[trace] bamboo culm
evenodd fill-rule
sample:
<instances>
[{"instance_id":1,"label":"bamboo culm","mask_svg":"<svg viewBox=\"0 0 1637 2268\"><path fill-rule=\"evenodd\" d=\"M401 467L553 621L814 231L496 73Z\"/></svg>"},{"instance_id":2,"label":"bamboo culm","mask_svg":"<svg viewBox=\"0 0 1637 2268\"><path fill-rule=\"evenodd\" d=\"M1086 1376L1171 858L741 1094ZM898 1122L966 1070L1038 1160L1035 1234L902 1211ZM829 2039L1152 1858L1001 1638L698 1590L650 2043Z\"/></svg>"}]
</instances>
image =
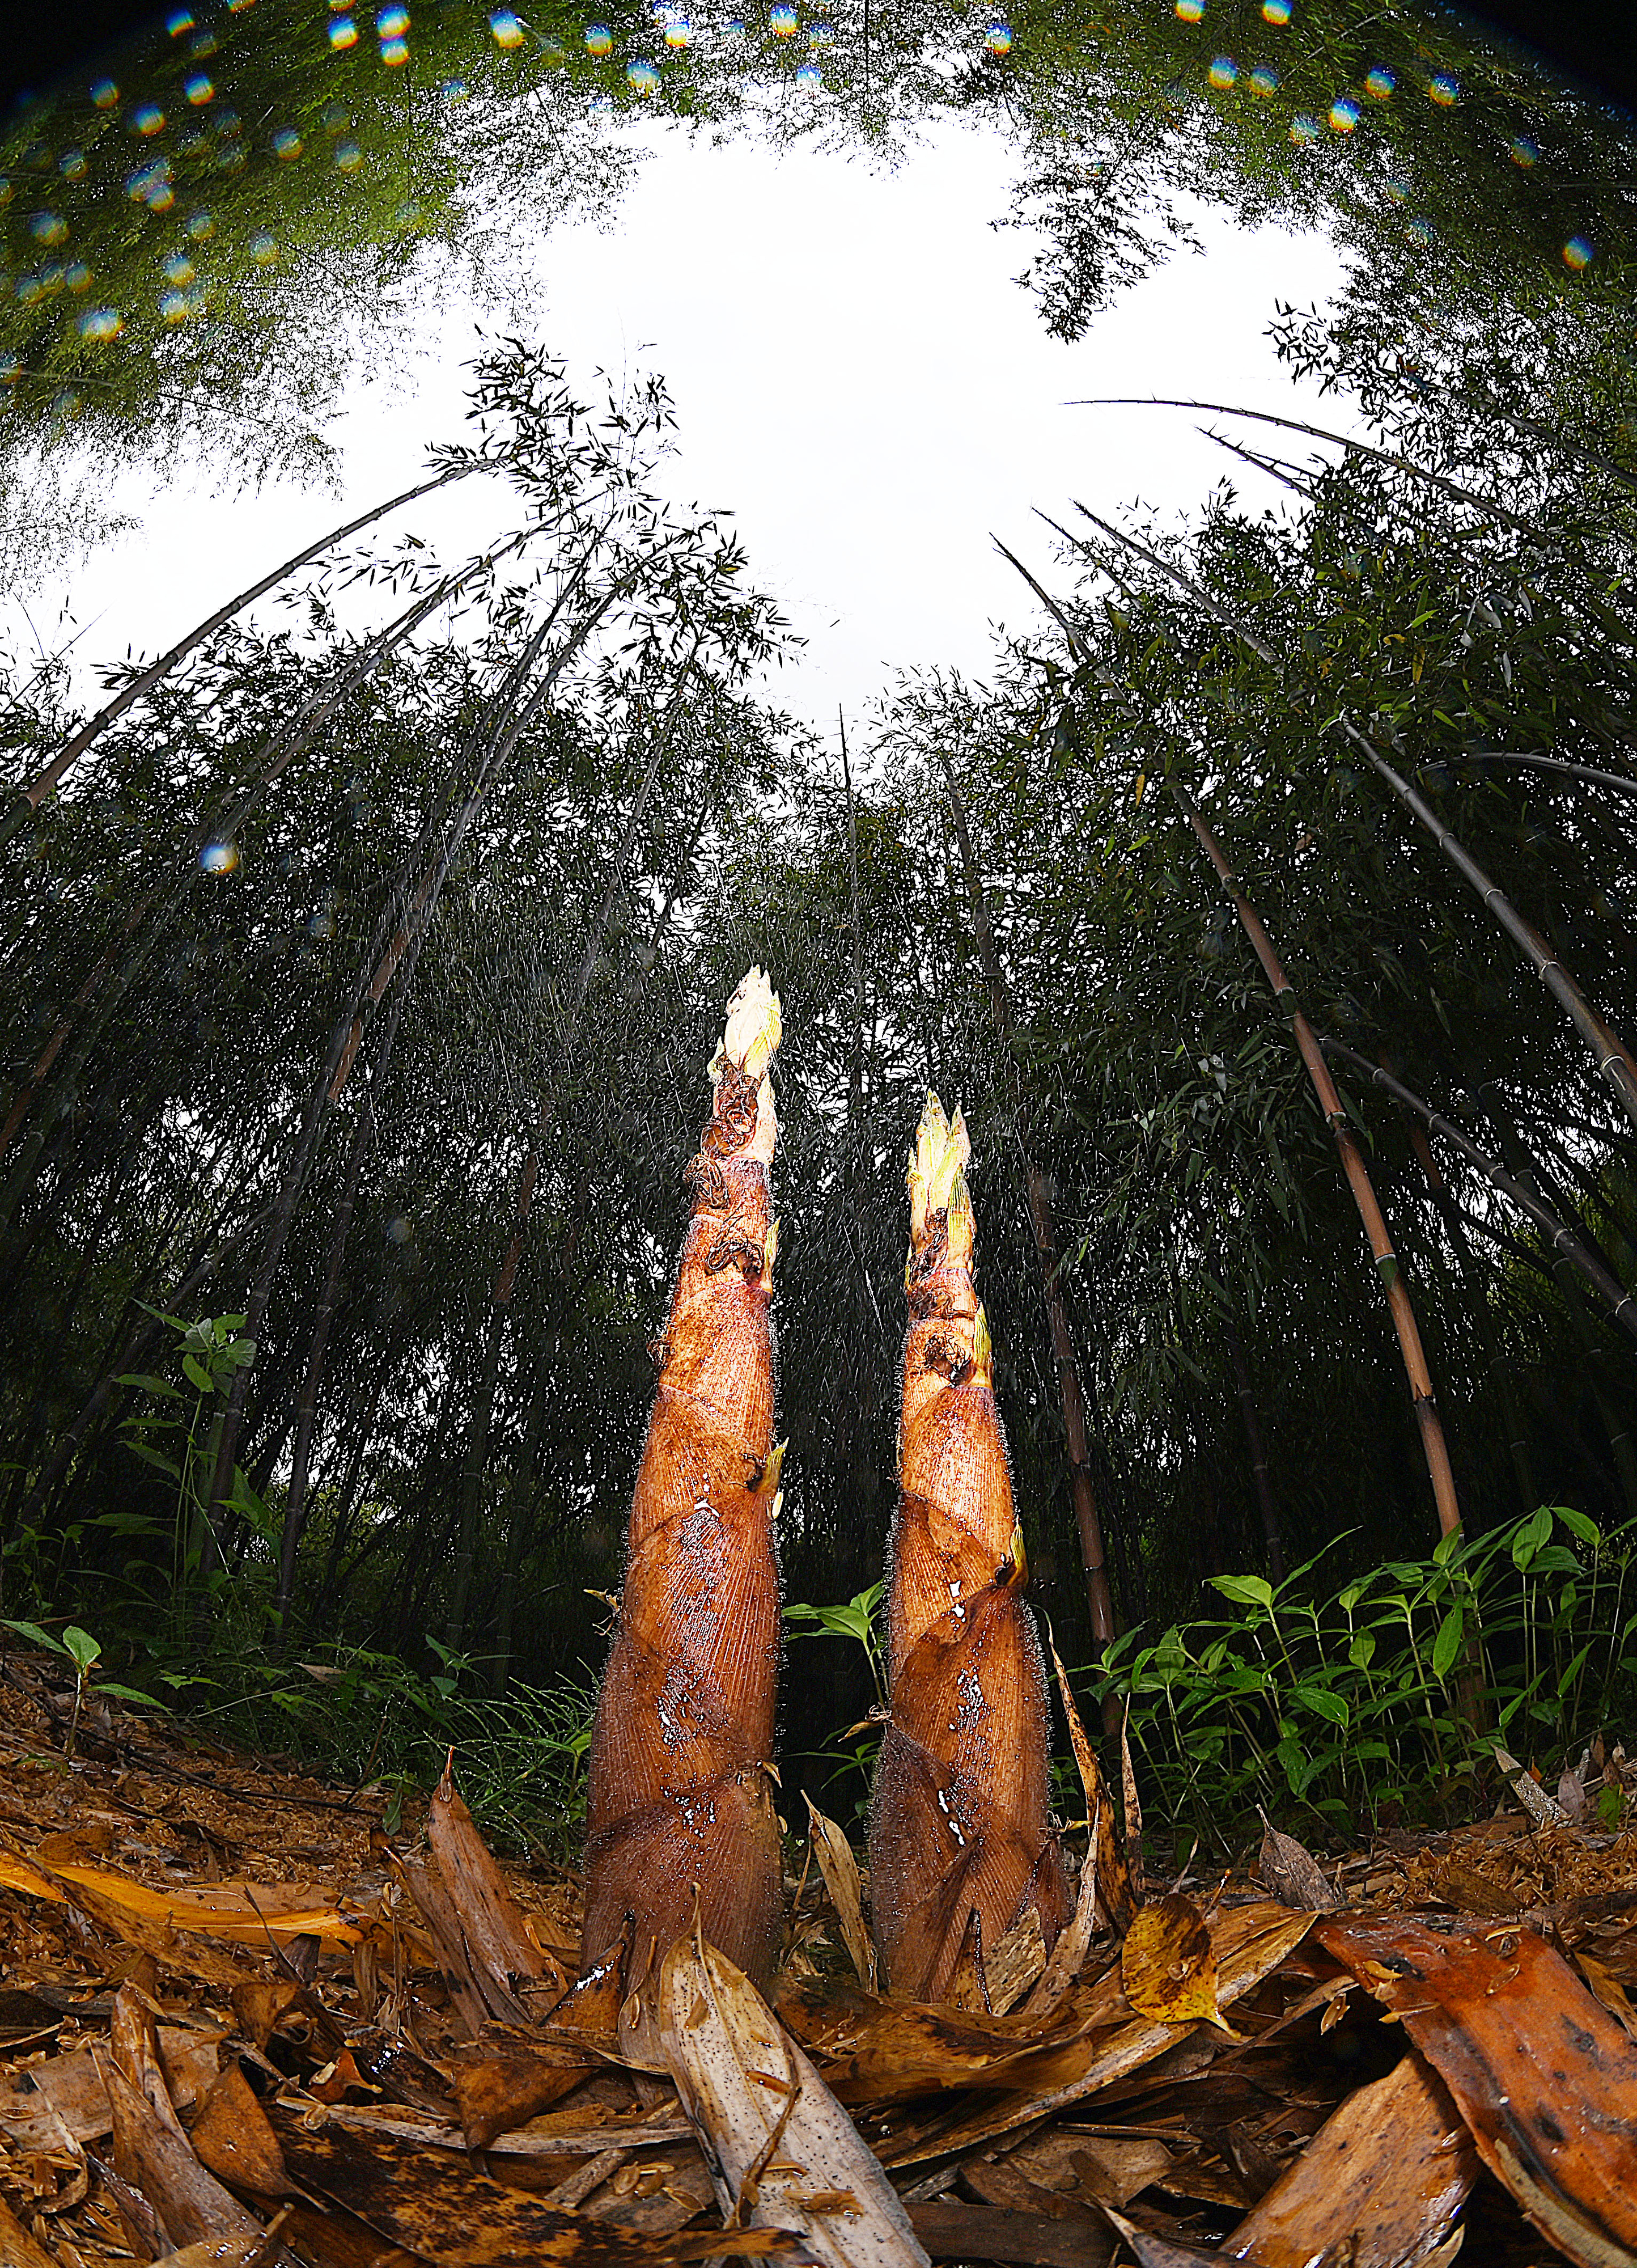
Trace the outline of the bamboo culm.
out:
<instances>
[{"instance_id":1,"label":"bamboo culm","mask_svg":"<svg viewBox=\"0 0 1637 2268\"><path fill-rule=\"evenodd\" d=\"M1384 1289L1401 1351L1442 1533L1450 1534L1461 1527L1461 1515L1447 1446L1408 1290L1367 1168L1315 1033L1297 1005L1295 990L1238 880L1188 790L1174 778L1168 783L1174 799L1199 840L1230 897L1278 1003L1290 1020L1292 1034L1333 1138Z\"/></svg>"}]
</instances>

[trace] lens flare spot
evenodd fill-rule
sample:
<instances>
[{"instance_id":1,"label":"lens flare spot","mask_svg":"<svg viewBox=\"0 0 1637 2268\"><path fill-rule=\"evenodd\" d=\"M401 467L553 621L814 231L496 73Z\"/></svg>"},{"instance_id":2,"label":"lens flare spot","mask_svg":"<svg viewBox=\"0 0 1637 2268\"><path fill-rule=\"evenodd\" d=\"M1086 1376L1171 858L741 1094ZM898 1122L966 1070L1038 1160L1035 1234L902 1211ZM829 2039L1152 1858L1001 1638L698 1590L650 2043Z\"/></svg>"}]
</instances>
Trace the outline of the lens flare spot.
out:
<instances>
[{"instance_id":1,"label":"lens flare spot","mask_svg":"<svg viewBox=\"0 0 1637 2268\"><path fill-rule=\"evenodd\" d=\"M141 106L133 115L131 122L134 130L143 136L150 136L163 129L165 122L164 114L155 106L150 103Z\"/></svg>"},{"instance_id":2,"label":"lens flare spot","mask_svg":"<svg viewBox=\"0 0 1637 2268\"><path fill-rule=\"evenodd\" d=\"M1265 20L1270 24L1277 26L1288 25L1292 16L1292 0L1263 0L1261 12Z\"/></svg>"},{"instance_id":3,"label":"lens flare spot","mask_svg":"<svg viewBox=\"0 0 1637 2268\"><path fill-rule=\"evenodd\" d=\"M797 28L797 18L796 7L780 4L772 9L769 15L769 26L776 36L783 37L792 35Z\"/></svg>"},{"instance_id":4,"label":"lens flare spot","mask_svg":"<svg viewBox=\"0 0 1637 2268\"><path fill-rule=\"evenodd\" d=\"M349 139L339 142L334 154L334 161L336 168L343 172L350 172L356 169L363 162L363 151L356 141Z\"/></svg>"},{"instance_id":5,"label":"lens flare spot","mask_svg":"<svg viewBox=\"0 0 1637 2268\"><path fill-rule=\"evenodd\" d=\"M1204 0L1176 0L1175 13L1178 19L1186 23L1197 24L1202 19L1204 10Z\"/></svg>"},{"instance_id":6,"label":"lens flare spot","mask_svg":"<svg viewBox=\"0 0 1637 2268\"><path fill-rule=\"evenodd\" d=\"M525 37L524 27L518 17L510 10L500 10L492 13L489 18L489 27L495 41L503 49L513 49L522 44Z\"/></svg>"},{"instance_id":7,"label":"lens flare spot","mask_svg":"<svg viewBox=\"0 0 1637 2268\"><path fill-rule=\"evenodd\" d=\"M93 84L90 91L91 99L97 107L106 109L116 106L119 99L119 91L116 84L111 79L106 77Z\"/></svg>"},{"instance_id":8,"label":"lens flare spot","mask_svg":"<svg viewBox=\"0 0 1637 2268\"><path fill-rule=\"evenodd\" d=\"M11 385L17 383L21 374L21 364L19 357L14 353L0 355L0 384Z\"/></svg>"},{"instance_id":9,"label":"lens flare spot","mask_svg":"<svg viewBox=\"0 0 1637 2268\"><path fill-rule=\"evenodd\" d=\"M195 19L192 14L184 10L179 10L171 13L166 19L166 29L171 36L175 37L195 28Z\"/></svg>"},{"instance_id":10,"label":"lens flare spot","mask_svg":"<svg viewBox=\"0 0 1637 2268\"><path fill-rule=\"evenodd\" d=\"M1232 58L1225 55L1220 55L1213 59L1208 72L1209 83L1214 89L1223 91L1232 88L1237 81L1238 67Z\"/></svg>"},{"instance_id":11,"label":"lens flare spot","mask_svg":"<svg viewBox=\"0 0 1637 2268\"><path fill-rule=\"evenodd\" d=\"M170 283L179 285L184 285L194 281L196 271L192 262L184 254L173 254L163 262L162 273Z\"/></svg>"},{"instance_id":12,"label":"lens flare spot","mask_svg":"<svg viewBox=\"0 0 1637 2268\"><path fill-rule=\"evenodd\" d=\"M216 222L213 215L207 210L200 210L190 216L187 225L187 233L195 242L208 241L216 232Z\"/></svg>"},{"instance_id":13,"label":"lens flare spot","mask_svg":"<svg viewBox=\"0 0 1637 2268\"><path fill-rule=\"evenodd\" d=\"M660 73L650 62L638 58L628 65L626 75L628 82L634 91L643 97L651 97L658 89L660 83Z\"/></svg>"},{"instance_id":14,"label":"lens flare spot","mask_svg":"<svg viewBox=\"0 0 1637 2268\"><path fill-rule=\"evenodd\" d=\"M35 213L31 224L31 232L37 241L48 246L55 246L65 240L69 232L66 222L59 216L47 211Z\"/></svg>"},{"instance_id":15,"label":"lens flare spot","mask_svg":"<svg viewBox=\"0 0 1637 2268\"><path fill-rule=\"evenodd\" d=\"M731 39L744 39L745 29L744 20L736 17L729 19L723 27L725 36Z\"/></svg>"},{"instance_id":16,"label":"lens flare spot","mask_svg":"<svg viewBox=\"0 0 1637 2268\"><path fill-rule=\"evenodd\" d=\"M1509 154L1513 162L1525 170L1532 167L1538 160L1540 153L1538 144L1528 137L1519 137L1511 142Z\"/></svg>"},{"instance_id":17,"label":"lens flare spot","mask_svg":"<svg viewBox=\"0 0 1637 2268\"><path fill-rule=\"evenodd\" d=\"M1010 52L1013 42L1013 35L1010 26L1002 20L990 24L987 32L985 44L990 53L1003 56Z\"/></svg>"},{"instance_id":18,"label":"lens flare spot","mask_svg":"<svg viewBox=\"0 0 1637 2268\"><path fill-rule=\"evenodd\" d=\"M611 33L606 26L596 24L588 26L585 35L585 46L589 54L598 59L606 58L612 54L613 43Z\"/></svg>"},{"instance_id":19,"label":"lens flare spot","mask_svg":"<svg viewBox=\"0 0 1637 2268\"><path fill-rule=\"evenodd\" d=\"M1317 120L1309 114L1298 114L1292 121L1289 129L1289 139L1299 146L1311 144L1318 139L1320 129Z\"/></svg>"},{"instance_id":20,"label":"lens flare spot","mask_svg":"<svg viewBox=\"0 0 1637 2268\"><path fill-rule=\"evenodd\" d=\"M389 68L401 65L407 60L409 50L407 41L400 39L385 40L380 44L379 54L381 62Z\"/></svg>"},{"instance_id":21,"label":"lens flare spot","mask_svg":"<svg viewBox=\"0 0 1637 2268\"><path fill-rule=\"evenodd\" d=\"M189 311L188 300L184 293L173 290L161 294L158 303L158 312L163 321L169 325L176 325L186 320Z\"/></svg>"},{"instance_id":22,"label":"lens flare spot","mask_svg":"<svg viewBox=\"0 0 1637 2268\"><path fill-rule=\"evenodd\" d=\"M1586 268L1593 258L1593 247L1584 236L1577 234L1570 238L1563 247L1562 257L1565 263L1571 270L1577 272Z\"/></svg>"},{"instance_id":23,"label":"lens flare spot","mask_svg":"<svg viewBox=\"0 0 1637 2268\"><path fill-rule=\"evenodd\" d=\"M1361 114L1360 106L1350 99L1343 98L1333 103L1328 114L1328 122L1334 131L1349 134L1357 126Z\"/></svg>"},{"instance_id":24,"label":"lens flare spot","mask_svg":"<svg viewBox=\"0 0 1637 2268\"><path fill-rule=\"evenodd\" d=\"M673 49L684 49L688 46L691 35L690 26L686 18L679 18L668 23L664 30L664 41L667 47Z\"/></svg>"},{"instance_id":25,"label":"lens flare spot","mask_svg":"<svg viewBox=\"0 0 1637 2268\"><path fill-rule=\"evenodd\" d=\"M204 74L195 74L185 82L184 91L189 103L196 107L205 105L213 99L215 92L213 83Z\"/></svg>"},{"instance_id":26,"label":"lens flare spot","mask_svg":"<svg viewBox=\"0 0 1637 2268\"><path fill-rule=\"evenodd\" d=\"M411 23L407 11L400 6L390 6L378 11L376 18L377 35L383 40L401 39L407 33Z\"/></svg>"},{"instance_id":27,"label":"lens flare spot","mask_svg":"<svg viewBox=\"0 0 1637 2268\"><path fill-rule=\"evenodd\" d=\"M328 32L328 40L332 48L339 51L348 49L356 44L359 36L356 26L352 18L343 15L332 19Z\"/></svg>"},{"instance_id":28,"label":"lens flare spot","mask_svg":"<svg viewBox=\"0 0 1637 2268\"><path fill-rule=\"evenodd\" d=\"M87 162L83 152L77 148L64 152L59 161L59 170L66 180L76 180L84 177L87 170Z\"/></svg>"},{"instance_id":29,"label":"lens flare spot","mask_svg":"<svg viewBox=\"0 0 1637 2268\"><path fill-rule=\"evenodd\" d=\"M1429 98L1437 106L1450 107L1457 101L1459 93L1458 82L1453 76L1446 73L1439 73L1433 77L1428 88Z\"/></svg>"},{"instance_id":30,"label":"lens flare spot","mask_svg":"<svg viewBox=\"0 0 1637 2268\"><path fill-rule=\"evenodd\" d=\"M810 62L800 66L796 72L796 83L811 90L817 90L822 84L822 73L818 65Z\"/></svg>"},{"instance_id":31,"label":"lens flare spot","mask_svg":"<svg viewBox=\"0 0 1637 2268\"><path fill-rule=\"evenodd\" d=\"M92 279L92 270L84 261L71 263L65 270L64 281L69 290L77 294L88 289Z\"/></svg>"},{"instance_id":32,"label":"lens flare spot","mask_svg":"<svg viewBox=\"0 0 1637 2268\"><path fill-rule=\"evenodd\" d=\"M1406 178L1398 175L1390 175L1384 184L1384 191L1390 202L1398 205L1406 202L1411 193L1411 184Z\"/></svg>"},{"instance_id":33,"label":"lens flare spot","mask_svg":"<svg viewBox=\"0 0 1637 2268\"><path fill-rule=\"evenodd\" d=\"M101 342L111 341L119 335L122 326L121 319L117 310L112 307L98 307L85 309L80 316L77 327L81 336L88 341Z\"/></svg>"},{"instance_id":34,"label":"lens flare spot","mask_svg":"<svg viewBox=\"0 0 1637 2268\"><path fill-rule=\"evenodd\" d=\"M1430 247L1435 241L1435 231L1430 220L1423 217L1412 217L1406 225L1406 234L1410 240L1424 247Z\"/></svg>"},{"instance_id":35,"label":"lens flare spot","mask_svg":"<svg viewBox=\"0 0 1637 2268\"><path fill-rule=\"evenodd\" d=\"M253 260L260 265L265 266L275 261L278 255L278 247L273 236L264 231L252 237L249 247Z\"/></svg>"},{"instance_id":36,"label":"lens flare spot","mask_svg":"<svg viewBox=\"0 0 1637 2268\"><path fill-rule=\"evenodd\" d=\"M1253 95L1263 98L1270 97L1276 92L1280 83L1278 72L1270 67L1259 64L1250 72L1248 85Z\"/></svg>"},{"instance_id":37,"label":"lens flare spot","mask_svg":"<svg viewBox=\"0 0 1637 2268\"><path fill-rule=\"evenodd\" d=\"M299 158L304 148L300 136L292 129L285 128L275 132L272 139L272 147L275 155L283 160L290 161Z\"/></svg>"},{"instance_id":38,"label":"lens flare spot","mask_svg":"<svg viewBox=\"0 0 1637 2268\"><path fill-rule=\"evenodd\" d=\"M1396 81L1392 71L1383 67L1375 67L1367 73L1363 83L1366 92L1372 100L1382 101L1389 99L1395 90Z\"/></svg>"},{"instance_id":39,"label":"lens flare spot","mask_svg":"<svg viewBox=\"0 0 1637 2268\"><path fill-rule=\"evenodd\" d=\"M206 873L216 875L231 874L239 867L239 855L237 845L230 840L217 840L205 843L200 853L200 865Z\"/></svg>"}]
</instances>

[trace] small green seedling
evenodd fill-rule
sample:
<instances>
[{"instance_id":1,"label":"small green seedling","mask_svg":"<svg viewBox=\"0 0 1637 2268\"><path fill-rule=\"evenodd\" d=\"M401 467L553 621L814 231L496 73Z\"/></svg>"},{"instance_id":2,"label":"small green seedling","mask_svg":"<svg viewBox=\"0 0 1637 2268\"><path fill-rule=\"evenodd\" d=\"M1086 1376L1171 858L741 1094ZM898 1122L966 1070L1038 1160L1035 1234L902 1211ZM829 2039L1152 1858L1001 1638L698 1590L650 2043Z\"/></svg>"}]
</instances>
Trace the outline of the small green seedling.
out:
<instances>
[{"instance_id":1,"label":"small green seedling","mask_svg":"<svg viewBox=\"0 0 1637 2268\"><path fill-rule=\"evenodd\" d=\"M78 1625L67 1625L60 1638L32 1622L0 1618L0 1624L41 1647L70 1660L76 1674L75 1698L65 1744L65 1755L70 1762L74 1759L77 1731L85 1691L101 1656L101 1643ZM143 1707L163 1706L150 1696L115 1682L102 1679L96 1687L99 1692Z\"/></svg>"}]
</instances>

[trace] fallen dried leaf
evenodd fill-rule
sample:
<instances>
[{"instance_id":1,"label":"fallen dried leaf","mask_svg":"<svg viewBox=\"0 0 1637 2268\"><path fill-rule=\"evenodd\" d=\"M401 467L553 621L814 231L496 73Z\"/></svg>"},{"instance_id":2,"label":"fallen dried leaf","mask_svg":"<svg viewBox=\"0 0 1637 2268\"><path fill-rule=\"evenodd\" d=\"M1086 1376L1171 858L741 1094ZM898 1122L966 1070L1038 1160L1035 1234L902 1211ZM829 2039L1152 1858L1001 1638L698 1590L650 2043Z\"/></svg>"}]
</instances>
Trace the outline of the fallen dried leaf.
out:
<instances>
[{"instance_id":1,"label":"fallen dried leaf","mask_svg":"<svg viewBox=\"0 0 1637 2268\"><path fill-rule=\"evenodd\" d=\"M1376 1918L1320 1922L1315 1934L1394 2014L1449 2088L1485 2161L1540 2232L1583 2268L1629 2268L1637 2255L1637 2046L1558 1955L1531 1930L1512 1928L1441 1936L1419 1922Z\"/></svg>"},{"instance_id":2,"label":"fallen dried leaf","mask_svg":"<svg viewBox=\"0 0 1637 2268\"><path fill-rule=\"evenodd\" d=\"M1340 1903L1332 1886L1302 1842L1275 1829L1259 1806L1265 1830L1257 1868L1264 1883L1281 1902L1292 1907L1320 1913L1335 1911Z\"/></svg>"},{"instance_id":3,"label":"fallen dried leaf","mask_svg":"<svg viewBox=\"0 0 1637 2268\"><path fill-rule=\"evenodd\" d=\"M1409 2054L1387 2076L1351 2094L1222 2247L1224 2257L1261 2268L1304 2268L1319 2257L1349 2261L1354 2268L1419 2268L1440 2251L1478 2173L1477 2152L1443 2085L1416 2054Z\"/></svg>"},{"instance_id":4,"label":"fallen dried leaf","mask_svg":"<svg viewBox=\"0 0 1637 2268\"><path fill-rule=\"evenodd\" d=\"M833 2268L909 2268L926 2260L899 2198L839 2103L743 1972L697 1937L673 1945L661 1967L657 2014L662 2051L712 2166L724 2215L758 2226L779 2225L799 2231L809 2250ZM839 2191L851 2200L841 2208L824 2201Z\"/></svg>"},{"instance_id":5,"label":"fallen dried leaf","mask_svg":"<svg viewBox=\"0 0 1637 2268\"><path fill-rule=\"evenodd\" d=\"M861 1881L855 1855L842 1830L806 1800L813 1854L837 1915L843 1942L862 1986L873 1992L877 1983L876 1949L863 1920Z\"/></svg>"},{"instance_id":6,"label":"fallen dried leaf","mask_svg":"<svg viewBox=\"0 0 1637 2268\"><path fill-rule=\"evenodd\" d=\"M1218 2006L1217 1964L1208 1927L1198 1905L1185 1895L1174 1892L1141 1909L1132 1922L1121 1948L1121 1982L1127 1999L1135 2011L1170 2024L1207 2021L1231 2032Z\"/></svg>"}]
</instances>

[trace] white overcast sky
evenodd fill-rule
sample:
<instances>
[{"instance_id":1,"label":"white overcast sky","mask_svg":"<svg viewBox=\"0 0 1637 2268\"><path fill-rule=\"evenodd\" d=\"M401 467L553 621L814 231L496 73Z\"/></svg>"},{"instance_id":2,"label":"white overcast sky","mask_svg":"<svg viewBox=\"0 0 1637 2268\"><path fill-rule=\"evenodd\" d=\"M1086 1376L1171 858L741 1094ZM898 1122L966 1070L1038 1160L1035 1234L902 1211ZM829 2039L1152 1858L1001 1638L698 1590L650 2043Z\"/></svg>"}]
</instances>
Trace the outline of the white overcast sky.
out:
<instances>
[{"instance_id":1,"label":"white overcast sky","mask_svg":"<svg viewBox=\"0 0 1637 2268\"><path fill-rule=\"evenodd\" d=\"M990 225L1008 210L1013 157L1002 142L969 128L950 128L889 172L839 154L663 138L606 226L553 233L538 246L535 330L581 374L663 370L679 405L681 450L674 492L735 512L756 581L776 594L810 644L769 688L776 701L832 733L838 703L858 718L896 667L939 662L984 674L994 622L1025 622L1033 603L989 542L993 530L1048 579L1052 538L1031 507L1068 520L1073 496L1109 517L1133 502L1184 514L1230 469L1258 502L1281 494L1197 435L1186 413L1065 407L1075 395L1184 394L1339 422L1339 404L1292 387L1262 335L1277 298L1305 305L1334 291L1340 268L1325 239L1269 229L1247 233L1203 211L1204 257L1180 252L1071 346L1048 337L1033 299L1012 281L1029 256L1028 239ZM158 495L135 481L112 501L142 513L143 532L104 549L63 588L42 591L30 614L49 642L64 601L84 635L76 659L160 651L238 587L345 516L412 482L426 443L459 431L462 363L474 344L469 306L429 311L418 347L393 389L358 386L348 397L334 435L343 449L344 496L283 485L238 497L184 481ZM485 482L400 517L456 556L505 524L507 492ZM1243 438L1266 446L1270 429L1240 428Z\"/></svg>"}]
</instances>

